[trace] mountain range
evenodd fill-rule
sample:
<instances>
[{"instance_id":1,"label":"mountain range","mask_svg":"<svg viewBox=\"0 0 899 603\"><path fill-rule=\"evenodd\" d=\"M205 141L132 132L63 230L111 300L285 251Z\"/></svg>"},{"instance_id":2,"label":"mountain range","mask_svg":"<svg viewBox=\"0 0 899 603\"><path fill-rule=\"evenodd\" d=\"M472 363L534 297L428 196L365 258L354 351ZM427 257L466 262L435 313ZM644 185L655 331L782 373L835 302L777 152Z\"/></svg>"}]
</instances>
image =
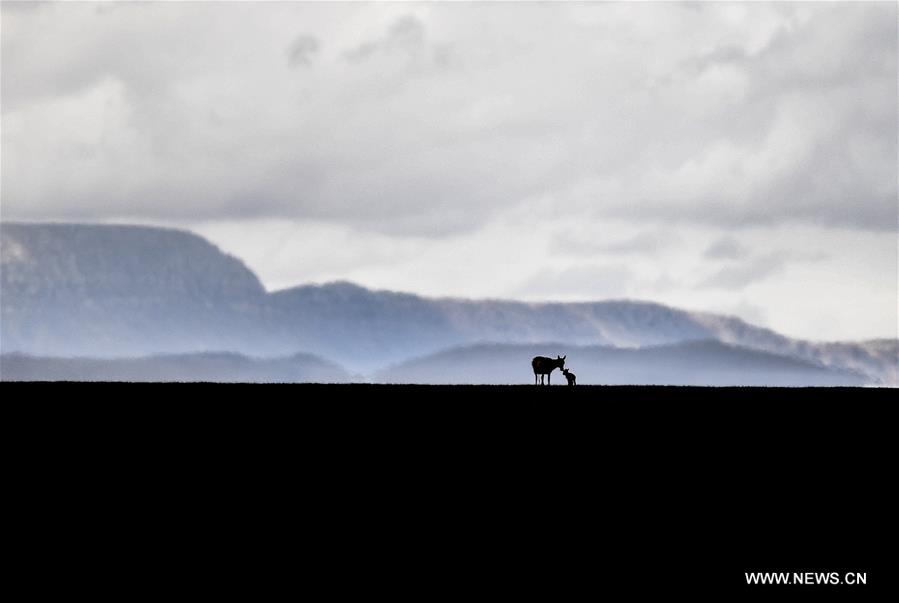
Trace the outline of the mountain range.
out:
<instances>
[{"instance_id":1,"label":"mountain range","mask_svg":"<svg viewBox=\"0 0 899 603\"><path fill-rule=\"evenodd\" d=\"M248 382L283 383L300 382L339 383L352 381L351 375L337 365L313 355L299 354L289 357L267 359L251 358L239 354L223 352L209 352L188 354L169 354L131 358L38 357L16 353L2 354L3 379L19 381L114 381L137 382Z\"/></svg>"},{"instance_id":2,"label":"mountain range","mask_svg":"<svg viewBox=\"0 0 899 603\"><path fill-rule=\"evenodd\" d=\"M898 348L896 339L825 343L796 340L730 316L686 311L655 303L624 300L570 303L428 298L405 293L374 291L347 282L299 286L270 293L240 260L224 253L203 238L185 231L145 226L7 223L0 224L0 345L3 379L15 378L25 356L34 362L49 367L65 358L105 360L145 358L155 366L177 354L185 365L208 366L209 353L229 353L231 361L256 367L312 354L337 372L277 372L233 372L250 380L348 379L401 380L404 374L409 382L455 382L460 354L480 358L465 379L494 379L486 382L527 382L530 354L570 354L569 365L584 383L653 383L809 385L815 384L896 385ZM198 379L232 380L224 368L219 372L196 368ZM525 371L500 369L512 357Z\"/></svg>"}]
</instances>

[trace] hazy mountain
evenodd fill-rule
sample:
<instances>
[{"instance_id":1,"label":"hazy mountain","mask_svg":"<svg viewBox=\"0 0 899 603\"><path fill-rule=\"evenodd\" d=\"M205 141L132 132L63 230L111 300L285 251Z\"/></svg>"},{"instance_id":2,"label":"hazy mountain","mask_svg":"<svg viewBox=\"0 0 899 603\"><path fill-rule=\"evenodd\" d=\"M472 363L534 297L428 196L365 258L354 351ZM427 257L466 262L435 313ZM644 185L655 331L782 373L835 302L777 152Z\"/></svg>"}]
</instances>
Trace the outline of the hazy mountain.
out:
<instances>
[{"instance_id":1,"label":"hazy mountain","mask_svg":"<svg viewBox=\"0 0 899 603\"><path fill-rule=\"evenodd\" d=\"M36 357L18 354L5 354L0 357L0 375L4 381L131 381L154 382L158 381L211 382L309 382L332 383L352 381L351 376L339 366L311 355L301 354L286 358L256 359L232 353L199 353L116 359Z\"/></svg>"},{"instance_id":2,"label":"hazy mountain","mask_svg":"<svg viewBox=\"0 0 899 603\"><path fill-rule=\"evenodd\" d=\"M455 329L440 307L431 300L411 295L389 292L375 292L347 283L335 283L322 286L305 286L272 293L269 297L269 306L283 335L296 342L300 349L313 350L357 371L369 372L398 361L451 346L465 340Z\"/></svg>"},{"instance_id":3,"label":"hazy mountain","mask_svg":"<svg viewBox=\"0 0 899 603\"><path fill-rule=\"evenodd\" d=\"M222 350L265 353L265 346L256 346L257 334L264 322L266 292L255 275L237 259L224 254L201 237L179 230L132 226L100 225L0 223L0 310L2 314L2 351L20 351L33 354L59 356L128 356L167 352Z\"/></svg>"},{"instance_id":4,"label":"hazy mountain","mask_svg":"<svg viewBox=\"0 0 899 603\"><path fill-rule=\"evenodd\" d=\"M504 344L486 344L457 348L405 362L378 373L375 380L396 383L451 384L511 384L533 382L534 377L529 360L536 355L567 355L566 368L577 375L577 384L634 385L664 384L681 385L855 386L864 384L868 378L858 374L829 368L792 358L729 345L710 340L634 349L627 349L602 346L574 346L563 344L514 345ZM566 384L566 379L557 369L551 377L555 384Z\"/></svg>"},{"instance_id":5,"label":"hazy mountain","mask_svg":"<svg viewBox=\"0 0 899 603\"><path fill-rule=\"evenodd\" d=\"M814 364L863 373L871 383L897 384L898 340L880 340L852 343L815 343L792 339L733 317L685 311L650 302L630 301L610 301L579 303L529 303L495 300L432 299L385 291L372 291L347 282L322 285L308 285L277 292L270 295L280 325L303 345L358 371L369 372L410 358L472 343L531 343L562 340L568 345L599 345L634 348L713 339L738 346L800 359Z\"/></svg>"},{"instance_id":6,"label":"hazy mountain","mask_svg":"<svg viewBox=\"0 0 899 603\"><path fill-rule=\"evenodd\" d=\"M226 351L261 357L279 357L305 352L333 360L354 372L370 374L385 367L451 348L480 343L527 344L558 340L568 346L644 347L712 340L839 369L863 372L871 383L897 383L897 340L850 343L816 343L794 340L732 317L684 311L654 303L631 301L607 301L584 303L527 303L497 300L430 299L408 294L370 290L348 283L301 286L268 294L248 267L196 235L176 230L138 226L1 223L0 234L0 347L4 353L19 352L39 356L128 357L191 352Z\"/></svg>"},{"instance_id":7,"label":"hazy mountain","mask_svg":"<svg viewBox=\"0 0 899 603\"><path fill-rule=\"evenodd\" d=\"M270 297L280 325L290 330L298 340L307 340L324 354L348 365L373 370L401 360L459 345L481 342L529 343L561 340L576 345L603 344L621 347L634 347L715 338L728 332L728 320L754 330L738 320L723 318L719 325L706 317L648 302L612 301L585 303L529 303L495 300L433 299L385 291L373 291L345 282L322 285L307 285L272 293Z\"/></svg>"}]
</instances>

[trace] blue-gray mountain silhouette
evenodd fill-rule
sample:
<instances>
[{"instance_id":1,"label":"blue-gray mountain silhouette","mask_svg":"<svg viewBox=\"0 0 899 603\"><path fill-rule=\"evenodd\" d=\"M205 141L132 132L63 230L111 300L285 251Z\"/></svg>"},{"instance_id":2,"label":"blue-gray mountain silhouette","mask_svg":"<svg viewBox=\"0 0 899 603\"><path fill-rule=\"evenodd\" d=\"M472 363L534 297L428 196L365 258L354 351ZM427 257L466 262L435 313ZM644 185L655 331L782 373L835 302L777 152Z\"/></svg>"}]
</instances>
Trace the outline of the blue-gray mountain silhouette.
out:
<instances>
[{"instance_id":1,"label":"blue-gray mountain silhouette","mask_svg":"<svg viewBox=\"0 0 899 603\"><path fill-rule=\"evenodd\" d=\"M447 384L477 384L481 383L512 384L528 383L532 376L529 366L521 361L544 349L566 349L570 358L577 358L581 383L587 385L647 385L662 384L677 385L814 386L863 385L867 378L860 374L832 369L794 358L727 345L717 341L706 340L635 349L625 349L600 346L565 346L561 344L520 345L512 344L483 344L452 349L403 363L376 374L376 380L392 383Z\"/></svg>"},{"instance_id":2,"label":"blue-gray mountain silhouette","mask_svg":"<svg viewBox=\"0 0 899 603\"><path fill-rule=\"evenodd\" d=\"M3 223L0 230L0 350L41 356L126 357L223 351L258 357L288 357L301 351L334 361L355 373L370 374L389 366L452 348L480 343L531 344L564 341L565 345L635 348L711 340L838 369L863 372L870 383L896 383L897 340L822 344L791 339L732 317L684 311L654 303L630 301L607 301L584 303L527 303L497 300L434 299L393 292L373 291L348 283L308 285L267 293L255 275L238 259L225 254L200 237L184 231L138 226ZM544 345L517 363L526 369L520 383L530 382L530 357L555 350ZM578 359L580 379L587 379L586 366Z\"/></svg>"},{"instance_id":3,"label":"blue-gray mountain silhouette","mask_svg":"<svg viewBox=\"0 0 899 603\"><path fill-rule=\"evenodd\" d=\"M57 358L35 357L19 354L5 354L0 357L3 379L7 381L91 381L166 382L172 381L189 382L303 382L336 383L353 381L353 377L342 368L333 363L308 354L298 354L291 357L266 359L250 358L236 353L213 353L177 354L132 358Z\"/></svg>"}]
</instances>

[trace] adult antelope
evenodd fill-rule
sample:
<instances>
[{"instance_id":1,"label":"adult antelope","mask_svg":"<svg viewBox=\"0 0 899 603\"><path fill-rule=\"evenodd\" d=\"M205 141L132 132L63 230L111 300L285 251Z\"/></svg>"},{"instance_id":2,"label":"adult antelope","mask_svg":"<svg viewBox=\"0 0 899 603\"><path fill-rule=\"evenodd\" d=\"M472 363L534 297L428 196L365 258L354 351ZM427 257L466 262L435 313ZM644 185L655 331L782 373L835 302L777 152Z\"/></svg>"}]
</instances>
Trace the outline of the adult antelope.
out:
<instances>
[{"instance_id":1,"label":"adult antelope","mask_svg":"<svg viewBox=\"0 0 899 603\"><path fill-rule=\"evenodd\" d=\"M546 386L551 384L550 379L551 373L556 367L563 370L566 356L559 356L555 359L539 356L533 358L532 365L535 376L535 385L538 385L538 374L539 376L539 384L543 385L543 376L546 375Z\"/></svg>"}]
</instances>

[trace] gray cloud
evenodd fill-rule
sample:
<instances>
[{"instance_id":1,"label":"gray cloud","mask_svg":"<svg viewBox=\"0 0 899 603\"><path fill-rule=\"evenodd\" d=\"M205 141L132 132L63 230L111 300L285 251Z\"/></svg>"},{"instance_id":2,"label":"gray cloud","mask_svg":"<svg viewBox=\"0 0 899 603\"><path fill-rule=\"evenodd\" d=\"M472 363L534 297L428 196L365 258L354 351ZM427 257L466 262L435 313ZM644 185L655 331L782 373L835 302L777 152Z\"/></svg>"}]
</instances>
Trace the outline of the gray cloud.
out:
<instances>
[{"instance_id":1,"label":"gray cloud","mask_svg":"<svg viewBox=\"0 0 899 603\"><path fill-rule=\"evenodd\" d=\"M624 264L593 264L574 266L562 269L544 269L521 284L517 291L518 295L533 298L548 290L553 291L555 299L564 298L587 299L620 298L627 297L629 284L633 281L634 275Z\"/></svg>"},{"instance_id":2,"label":"gray cloud","mask_svg":"<svg viewBox=\"0 0 899 603\"><path fill-rule=\"evenodd\" d=\"M826 253L818 251L806 251L799 243L791 249L769 250L762 254L754 254L746 247L741 245L731 238L723 238L710 245L704 254L704 258L718 260L729 260L723 267L719 268L709 277L700 282L700 287L739 289L783 272L786 268L804 264L817 264L828 260L832 257Z\"/></svg>"},{"instance_id":3,"label":"gray cloud","mask_svg":"<svg viewBox=\"0 0 899 603\"><path fill-rule=\"evenodd\" d=\"M37 2L32 0L20 1L10 1L8 0L3 3L3 13L29 12L36 11L47 4L43 2Z\"/></svg>"},{"instance_id":4,"label":"gray cloud","mask_svg":"<svg viewBox=\"0 0 899 603\"><path fill-rule=\"evenodd\" d=\"M726 237L717 240L708 247L704 253L704 257L710 259L741 259L745 257L749 254L749 250L740 244L732 237Z\"/></svg>"},{"instance_id":5,"label":"gray cloud","mask_svg":"<svg viewBox=\"0 0 899 603\"><path fill-rule=\"evenodd\" d=\"M667 229L644 230L634 235L622 238L604 228L599 227L587 237L583 234L574 235L570 233L556 235L551 244L551 249L557 253L575 255L607 255L611 256L630 255L642 255L655 256L667 248L677 245L682 242L682 238L677 233Z\"/></svg>"},{"instance_id":6,"label":"gray cloud","mask_svg":"<svg viewBox=\"0 0 899 603\"><path fill-rule=\"evenodd\" d=\"M542 199L587 221L614 215L635 224L701 224L732 229L785 222L873 230L896 228L896 6L891 4L713 5L696 11L677 5L430 5L409 15L407 6L340 4L121 4L107 14L97 14L93 5L55 4L24 13L3 2L3 130L4 216L23 219L104 218L175 220L248 217L326 220L397 235L433 236L472 231L518 207ZM657 242L645 239L600 243L593 251L610 254L657 252ZM317 41L326 39L349 54L327 57ZM316 69L291 78L289 68L310 64L314 55ZM297 38L296 23L309 33Z\"/></svg>"},{"instance_id":7,"label":"gray cloud","mask_svg":"<svg viewBox=\"0 0 899 603\"><path fill-rule=\"evenodd\" d=\"M736 45L726 43L717 47L710 51L698 54L698 56L690 57L682 62L679 67L683 71L692 73L692 75L696 76L723 64L734 64L743 65L752 61L745 49Z\"/></svg>"},{"instance_id":8,"label":"gray cloud","mask_svg":"<svg viewBox=\"0 0 899 603\"><path fill-rule=\"evenodd\" d=\"M399 18L392 23L383 36L365 41L344 53L345 58L352 62L363 61L379 53L386 52L391 52L399 50L408 53L415 54L421 52L425 48L426 36L425 25L414 15L409 14Z\"/></svg>"},{"instance_id":9,"label":"gray cloud","mask_svg":"<svg viewBox=\"0 0 899 603\"><path fill-rule=\"evenodd\" d=\"M287 52L288 65L292 67L303 66L311 66L313 57L319 50L320 45L318 39L314 36L304 34L297 37L290 46Z\"/></svg>"},{"instance_id":10,"label":"gray cloud","mask_svg":"<svg viewBox=\"0 0 899 603\"><path fill-rule=\"evenodd\" d=\"M779 255L771 254L763 257L741 262L721 268L698 285L703 288L742 289L749 285L773 276L784 270L787 261Z\"/></svg>"}]
</instances>

